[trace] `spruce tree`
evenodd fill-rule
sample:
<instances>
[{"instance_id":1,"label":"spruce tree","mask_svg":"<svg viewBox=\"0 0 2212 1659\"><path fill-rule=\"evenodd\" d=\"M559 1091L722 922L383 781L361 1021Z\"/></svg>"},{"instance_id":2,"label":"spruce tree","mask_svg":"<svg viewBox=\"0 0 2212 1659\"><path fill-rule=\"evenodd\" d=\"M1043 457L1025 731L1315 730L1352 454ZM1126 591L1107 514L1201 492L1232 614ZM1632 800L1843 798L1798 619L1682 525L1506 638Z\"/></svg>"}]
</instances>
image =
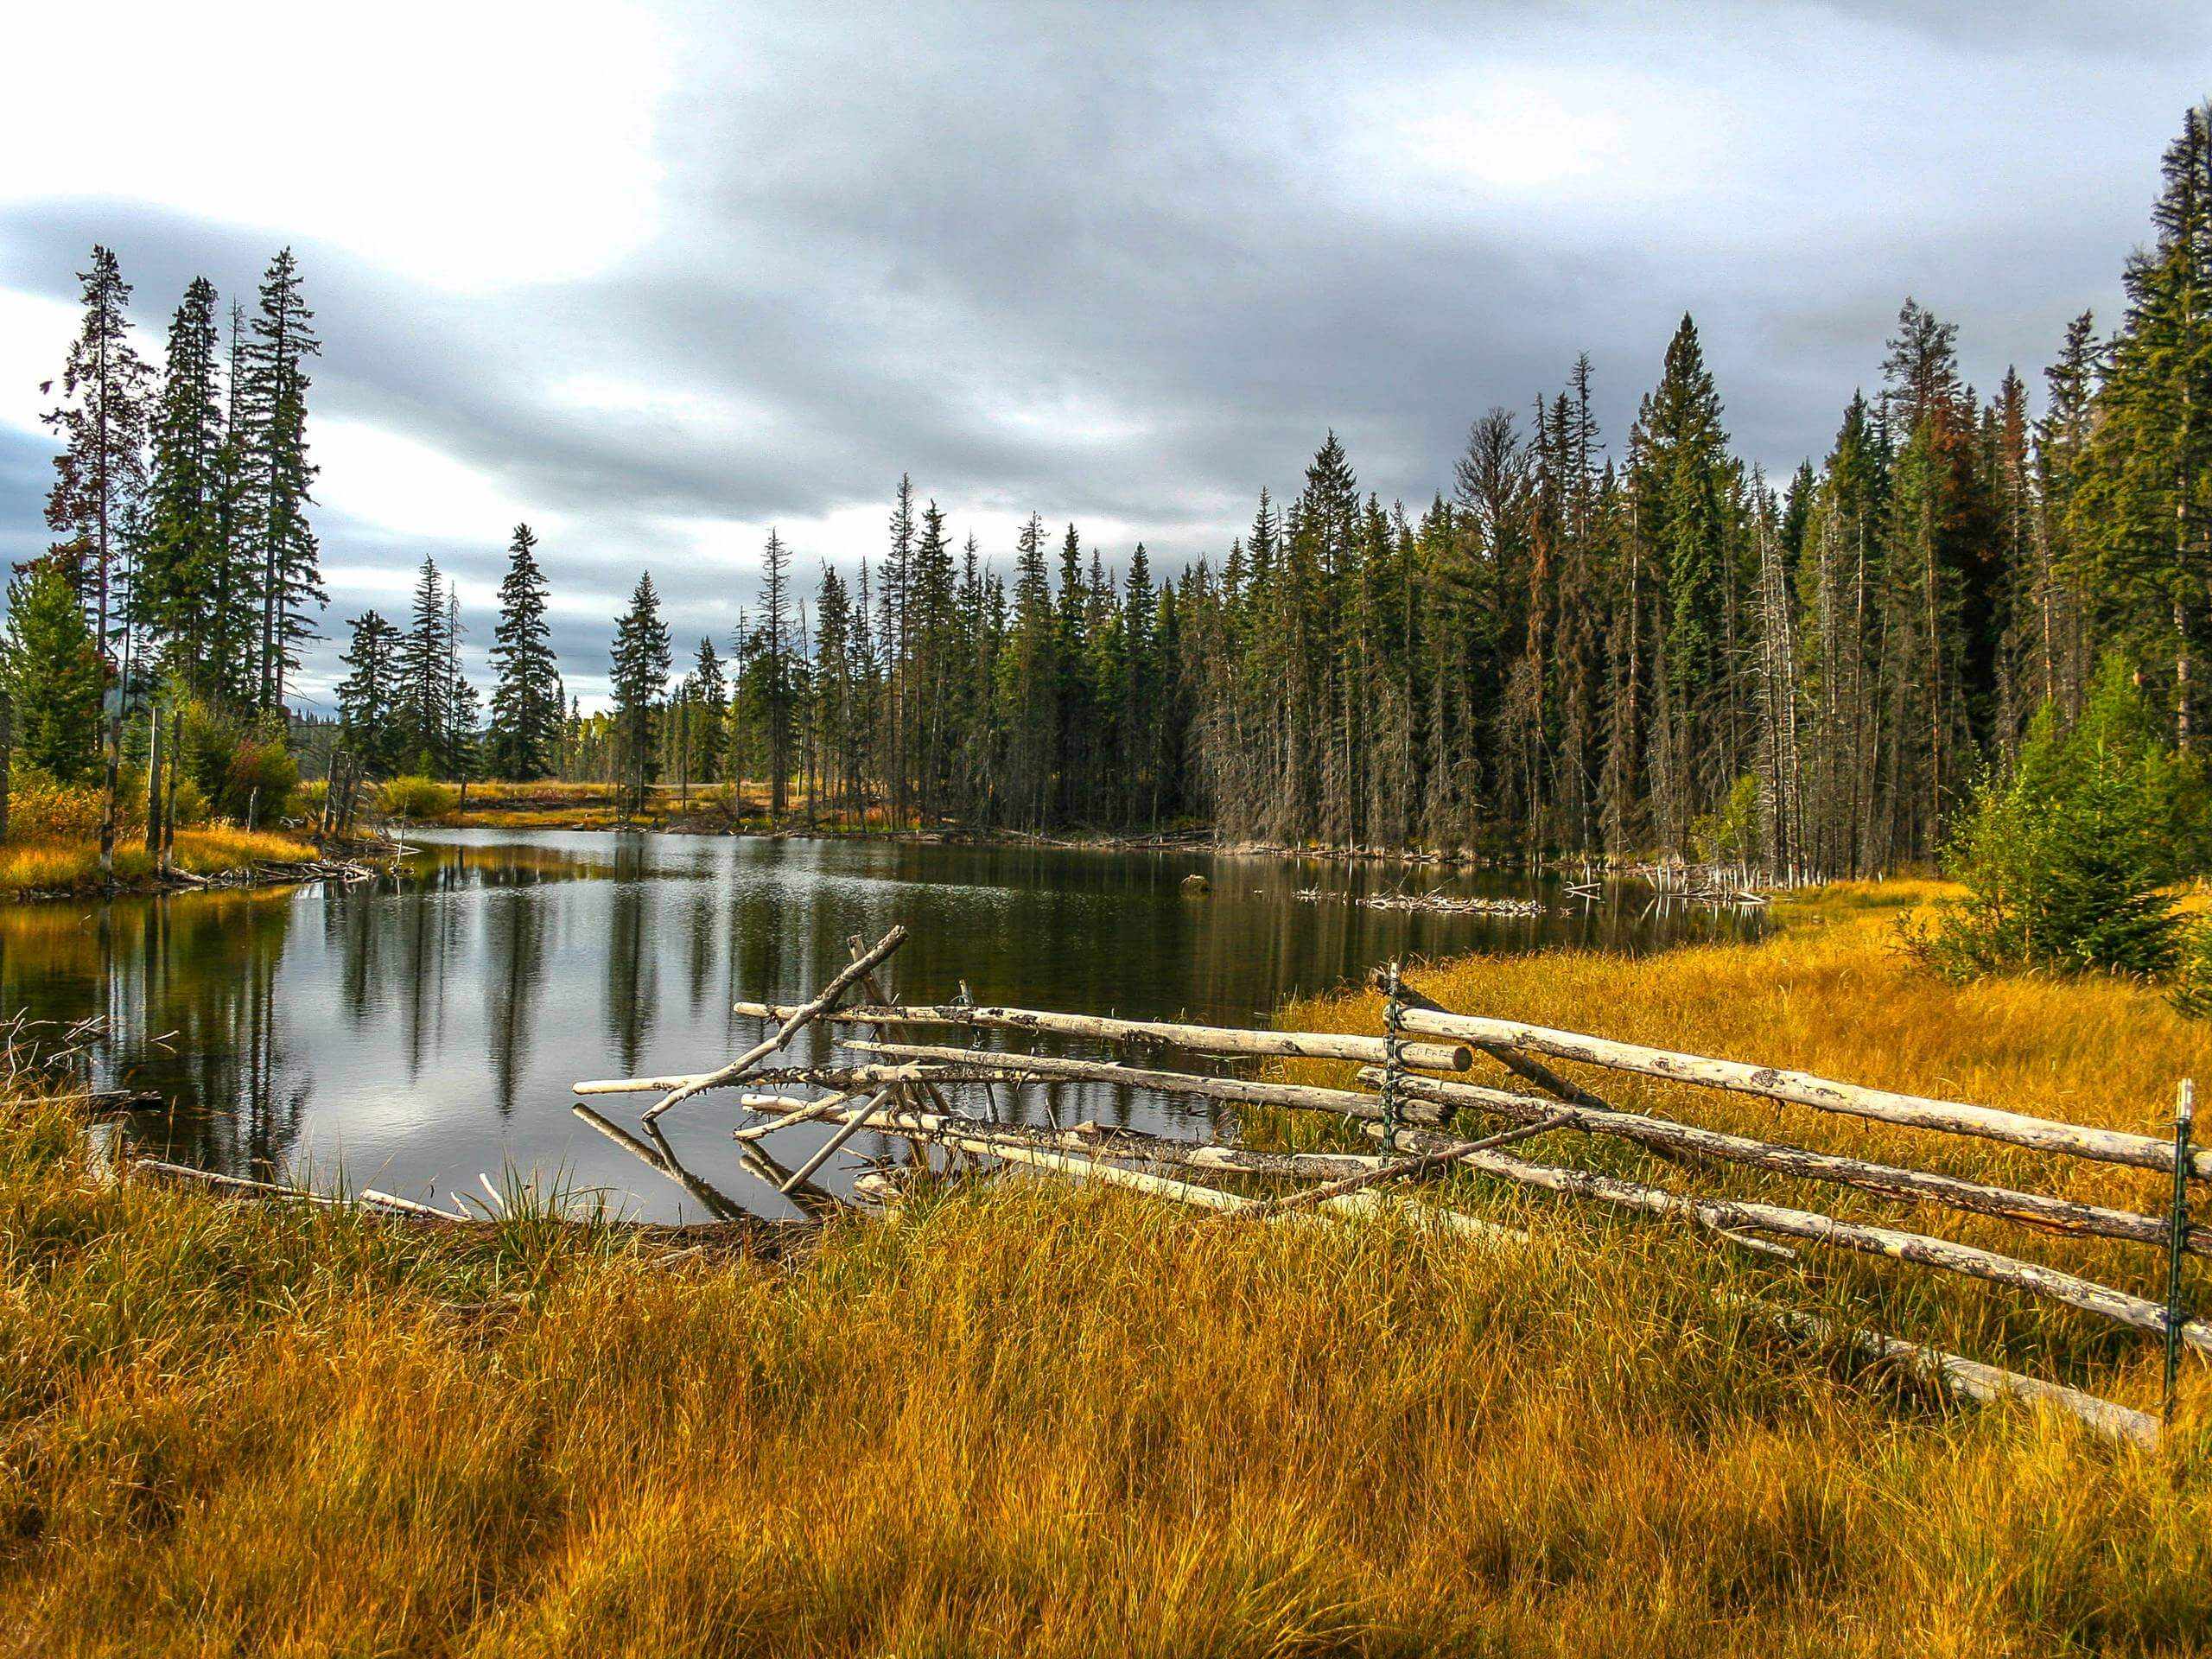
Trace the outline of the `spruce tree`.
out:
<instances>
[{"instance_id":1,"label":"spruce tree","mask_svg":"<svg viewBox=\"0 0 2212 1659\"><path fill-rule=\"evenodd\" d=\"M352 671L337 686L340 721L346 744L372 772L389 773L397 769L404 753L402 700L404 679L402 637L397 628L372 609L351 622L351 645L340 659Z\"/></svg>"},{"instance_id":2,"label":"spruce tree","mask_svg":"<svg viewBox=\"0 0 2212 1659\"><path fill-rule=\"evenodd\" d=\"M660 615L660 603L648 572L641 574L628 608L619 620L613 648L611 681L618 737L618 765L628 810L633 812L642 806L644 788L655 776L653 745L655 709L664 693L672 661L670 634Z\"/></svg>"},{"instance_id":3,"label":"spruce tree","mask_svg":"<svg viewBox=\"0 0 2212 1659\"><path fill-rule=\"evenodd\" d=\"M491 775L512 782L543 778L552 770L563 711L557 671L546 617L548 583L534 556L537 540L528 524L517 524L510 549L510 566L499 589L500 613L491 654L496 669L486 757Z\"/></svg>"},{"instance_id":4,"label":"spruce tree","mask_svg":"<svg viewBox=\"0 0 2212 1659\"><path fill-rule=\"evenodd\" d=\"M190 283L169 329L164 377L153 416L152 467L145 539L134 577L136 618L161 645L168 665L203 696L215 691L220 666L214 658L214 601L221 590L224 558L224 448L226 442L215 289L203 276Z\"/></svg>"},{"instance_id":5,"label":"spruce tree","mask_svg":"<svg viewBox=\"0 0 2212 1659\"><path fill-rule=\"evenodd\" d=\"M701 638L691 678L700 734L692 747L698 756L697 767L702 781L713 782L721 775L726 756L729 695L728 680L720 655L715 651L710 637Z\"/></svg>"},{"instance_id":6,"label":"spruce tree","mask_svg":"<svg viewBox=\"0 0 2212 1659\"><path fill-rule=\"evenodd\" d=\"M452 643L448 637L449 611L447 593L435 562L426 555L420 567L413 601L411 625L401 651L402 684L400 721L406 762L426 775L437 776L447 762L452 672Z\"/></svg>"},{"instance_id":7,"label":"spruce tree","mask_svg":"<svg viewBox=\"0 0 2212 1659\"><path fill-rule=\"evenodd\" d=\"M297 264L288 246L273 259L260 286L257 308L242 367L241 416L259 619L257 702L264 711L281 709L288 673L297 665L300 644L315 635L308 607L326 601L319 571L319 546L306 515L317 469L309 461L306 429L308 359L321 349L302 294Z\"/></svg>"}]
</instances>

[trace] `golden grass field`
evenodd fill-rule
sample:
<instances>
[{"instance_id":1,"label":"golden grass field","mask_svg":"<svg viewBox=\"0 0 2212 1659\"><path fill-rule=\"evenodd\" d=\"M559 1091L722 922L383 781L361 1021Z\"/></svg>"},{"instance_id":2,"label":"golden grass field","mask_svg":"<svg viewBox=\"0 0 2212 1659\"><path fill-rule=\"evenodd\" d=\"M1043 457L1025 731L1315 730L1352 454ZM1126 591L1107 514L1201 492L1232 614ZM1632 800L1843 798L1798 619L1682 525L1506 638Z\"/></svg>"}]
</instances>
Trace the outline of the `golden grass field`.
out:
<instances>
[{"instance_id":1,"label":"golden grass field","mask_svg":"<svg viewBox=\"0 0 2212 1659\"><path fill-rule=\"evenodd\" d=\"M18 1096L0 1112L0 1647L25 1653L1068 1655L2018 1655L2196 1652L2212 1629L2212 1496L2193 1374L2179 1432L2161 1453L2111 1447L2062 1418L1964 1408L1777 1336L1731 1297L1826 1308L1866 1294L1895 1329L2146 1402L2157 1393L2153 1345L1929 1275L1745 1257L1679 1228L1596 1216L1460 1182L1451 1201L1530 1228L1526 1248L1479 1249L1410 1223L1210 1217L1128 1196L1017 1179L921 1193L896 1220L843 1219L791 1260L682 1259L611 1229L519 1217L469 1234L92 1180L70 1108ZM1448 964L1416 982L1447 1002L2157 1131L2177 1070L2212 1076L2208 1037L2139 988L2105 983L1950 987L1921 978L1888 947L1898 890L1802 905L1777 939L1644 959L1496 958ZM1796 1114L1797 1138L1876 1145L1872 1127ZM2069 1265L2096 1256L2013 1231L2012 1247ZM1375 1012L1355 998L1292 1016L1358 1026ZM1939 1147L1949 1167L2000 1168L1999 1148ZM1755 1121L1726 1103L1700 1121Z\"/></svg>"},{"instance_id":2,"label":"golden grass field","mask_svg":"<svg viewBox=\"0 0 2212 1659\"><path fill-rule=\"evenodd\" d=\"M175 867L191 874L213 877L257 865L304 862L318 856L314 847L283 835L219 826L176 830L173 855ZM0 847L0 894L90 890L100 880L97 844L74 841L58 843L10 843ZM154 877L155 861L137 837L119 840L114 855L117 881L126 886L149 884Z\"/></svg>"}]
</instances>

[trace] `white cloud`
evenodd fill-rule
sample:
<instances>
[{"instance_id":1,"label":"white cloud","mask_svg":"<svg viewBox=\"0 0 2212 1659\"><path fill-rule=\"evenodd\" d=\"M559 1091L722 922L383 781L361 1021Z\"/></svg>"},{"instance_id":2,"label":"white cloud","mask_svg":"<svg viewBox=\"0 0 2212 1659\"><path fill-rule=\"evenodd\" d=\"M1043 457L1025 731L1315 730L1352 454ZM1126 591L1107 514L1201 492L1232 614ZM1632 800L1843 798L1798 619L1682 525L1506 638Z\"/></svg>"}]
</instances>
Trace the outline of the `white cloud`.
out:
<instances>
[{"instance_id":1,"label":"white cloud","mask_svg":"<svg viewBox=\"0 0 2212 1659\"><path fill-rule=\"evenodd\" d=\"M38 389L42 381L58 380L79 319L74 307L55 300L0 288L0 423L44 435L39 416L59 400L59 388L42 397Z\"/></svg>"},{"instance_id":2,"label":"white cloud","mask_svg":"<svg viewBox=\"0 0 2212 1659\"><path fill-rule=\"evenodd\" d=\"M132 0L99 13L99 119L85 118L85 81L63 67L82 59L86 16L68 8L20 7L10 16L8 52L16 68L0 95L0 201L97 197L147 203L214 221L343 245L373 263L437 285L473 289L577 277L606 269L651 235L658 221L652 116L671 72L658 24L623 0L567 0L553 5L390 3L371 10L261 0L200 6Z\"/></svg>"},{"instance_id":3,"label":"white cloud","mask_svg":"<svg viewBox=\"0 0 2212 1659\"><path fill-rule=\"evenodd\" d=\"M314 458L321 468L315 495L321 506L390 533L486 546L495 541L504 546L507 531L518 522L529 521L543 531L558 532L560 518L531 507L498 480L423 442L380 426L348 419L323 417L311 423L310 440Z\"/></svg>"}]
</instances>

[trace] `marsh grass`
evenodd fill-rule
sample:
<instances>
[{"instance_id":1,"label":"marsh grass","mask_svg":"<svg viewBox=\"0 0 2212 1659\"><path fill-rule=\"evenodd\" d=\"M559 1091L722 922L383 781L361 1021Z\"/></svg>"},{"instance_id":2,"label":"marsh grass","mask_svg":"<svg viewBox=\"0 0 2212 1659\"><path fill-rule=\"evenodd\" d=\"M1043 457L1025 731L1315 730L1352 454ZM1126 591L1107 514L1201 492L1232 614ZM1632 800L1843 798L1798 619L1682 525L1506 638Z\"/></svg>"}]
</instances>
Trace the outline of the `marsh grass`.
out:
<instances>
[{"instance_id":1,"label":"marsh grass","mask_svg":"<svg viewBox=\"0 0 2212 1659\"><path fill-rule=\"evenodd\" d=\"M1745 1258L1671 1226L1626 1224L1464 1182L1452 1200L1531 1230L1526 1248L1481 1249L1392 1211L1374 1225L1198 1217L1129 1196L1022 1179L919 1191L894 1220L842 1219L792 1261L664 1256L614 1226L437 1229L86 1179L80 1127L66 1104L0 1102L0 1621L22 1652L473 1654L2044 1654L2191 1651L2212 1621L2212 1521L2194 1375L2176 1448L2155 1456L2093 1442L2069 1421L2017 1410L1956 1412L1915 1387L1779 1338L1738 1298L1850 1313L1853 1282ZM1554 957L1464 963L1421 981L1446 1000L1922 1083L1943 1073L1973 1099L2005 1089L2103 1121L2154 1118L2165 1063L2123 1046L2188 1036L2161 1004L2118 986L2019 987L1994 1002L1923 1004L1885 952L1880 909L1762 944L1614 963ZM2147 1361L2067 1328L2065 1357L2142 1393ZM1993 1300L1967 1286L1927 1291L1929 1318ZM2098 1033L2114 1077L2069 1046ZM1889 1054L1929 1014L1953 1022ZM1299 1015L1362 1018L1351 1001Z\"/></svg>"},{"instance_id":2,"label":"marsh grass","mask_svg":"<svg viewBox=\"0 0 2212 1659\"><path fill-rule=\"evenodd\" d=\"M212 877L241 871L259 865L301 863L317 856L312 845L281 835L218 825L176 830L173 855L176 867L192 874ZM97 842L71 842L0 845L0 894L88 891L100 880ZM139 842L119 842L113 864L117 880L126 885L143 885L153 880L156 862Z\"/></svg>"}]
</instances>

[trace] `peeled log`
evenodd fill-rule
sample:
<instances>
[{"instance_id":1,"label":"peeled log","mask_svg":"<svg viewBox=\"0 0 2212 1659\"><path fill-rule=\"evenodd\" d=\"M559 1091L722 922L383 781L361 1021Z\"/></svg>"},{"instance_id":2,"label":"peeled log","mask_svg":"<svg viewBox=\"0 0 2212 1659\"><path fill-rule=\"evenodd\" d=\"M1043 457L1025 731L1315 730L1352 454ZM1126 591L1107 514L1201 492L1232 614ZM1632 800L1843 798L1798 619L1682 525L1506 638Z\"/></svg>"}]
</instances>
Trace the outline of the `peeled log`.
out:
<instances>
[{"instance_id":1,"label":"peeled log","mask_svg":"<svg viewBox=\"0 0 2212 1659\"><path fill-rule=\"evenodd\" d=\"M2168 1171L2175 1166L2171 1141L2052 1121L1983 1106L1909 1096L1825 1079L1811 1074L1678 1052L1487 1017L1408 1007L1401 1017L1403 1029L1424 1034L1498 1046L1672 1081L1713 1087L1904 1126L1974 1136L2101 1161ZM2199 1150L2192 1155L2192 1173L2212 1178L2212 1150Z\"/></svg>"},{"instance_id":2,"label":"peeled log","mask_svg":"<svg viewBox=\"0 0 2212 1659\"><path fill-rule=\"evenodd\" d=\"M989 1066L1008 1082L1069 1080L1143 1089L1232 1103L1272 1105L1353 1116L1379 1112L1379 1102L1373 1096L1357 1091L1138 1068L1113 1062L963 1049L953 1046L855 1040L847 1046L865 1052L911 1059L930 1060L973 1069Z\"/></svg>"},{"instance_id":3,"label":"peeled log","mask_svg":"<svg viewBox=\"0 0 2212 1659\"><path fill-rule=\"evenodd\" d=\"M1520 1184L1655 1215L1677 1215L1717 1230L1781 1236L1923 1265L2028 1292L2155 1335L2165 1332L2169 1320L2163 1305L2060 1271L1961 1243L1896 1229L1841 1221L1824 1215L1745 1200L1694 1198L1594 1172L1532 1164L1497 1152L1468 1152L1453 1157L1450 1138L1407 1128L1395 1137L1395 1148L1415 1153L1433 1147L1462 1165ZM2193 1319L2181 1323L2180 1339L2200 1352L2212 1353L2212 1325Z\"/></svg>"},{"instance_id":4,"label":"peeled log","mask_svg":"<svg viewBox=\"0 0 2212 1659\"><path fill-rule=\"evenodd\" d=\"M2163 1218L1917 1170L1894 1166L1704 1129L1695 1126L1622 1111L1558 1108L1510 1092L1429 1078L1402 1078L1407 1093L1445 1105L1462 1105L1527 1122L1550 1116L1580 1132L1681 1151L1794 1177L1852 1187L1906 1202L1923 1201L2067 1234L2111 1237L2165 1247L2171 1230ZM2199 1255L2212 1255L2212 1229L2189 1233L2185 1248Z\"/></svg>"},{"instance_id":5,"label":"peeled log","mask_svg":"<svg viewBox=\"0 0 2212 1659\"><path fill-rule=\"evenodd\" d=\"M832 1023L880 1026L945 1025L1025 1031L1089 1038L1107 1042L1149 1041L1198 1052L1255 1055L1381 1064L1387 1060L1382 1038L1327 1033L1288 1033L1142 1020L1130 1020L1019 1008L942 1005L928 1007L855 1007L823 1014ZM1399 1064L1419 1071L1465 1071L1471 1065L1471 1048L1464 1042L1437 1043L1416 1041L1398 1044ZM782 1021L803 1011L788 1006L740 1002L734 1013Z\"/></svg>"}]
</instances>

